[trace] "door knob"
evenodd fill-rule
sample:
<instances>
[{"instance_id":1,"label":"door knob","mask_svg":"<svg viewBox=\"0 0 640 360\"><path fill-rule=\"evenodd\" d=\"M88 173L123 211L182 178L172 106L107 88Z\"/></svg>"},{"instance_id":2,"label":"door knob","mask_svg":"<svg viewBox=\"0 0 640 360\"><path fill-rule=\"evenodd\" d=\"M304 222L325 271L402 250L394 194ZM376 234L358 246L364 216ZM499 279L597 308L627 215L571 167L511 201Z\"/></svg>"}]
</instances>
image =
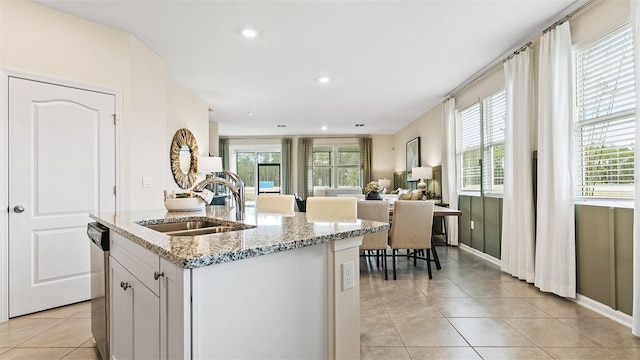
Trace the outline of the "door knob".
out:
<instances>
[{"instance_id":1,"label":"door knob","mask_svg":"<svg viewBox=\"0 0 640 360\"><path fill-rule=\"evenodd\" d=\"M132 286L128 283L123 281L121 281L120 285L123 290L125 291Z\"/></svg>"},{"instance_id":2,"label":"door knob","mask_svg":"<svg viewBox=\"0 0 640 360\"><path fill-rule=\"evenodd\" d=\"M24 212L25 208L24 207L20 205L16 205L13 209L15 213L20 213Z\"/></svg>"}]
</instances>

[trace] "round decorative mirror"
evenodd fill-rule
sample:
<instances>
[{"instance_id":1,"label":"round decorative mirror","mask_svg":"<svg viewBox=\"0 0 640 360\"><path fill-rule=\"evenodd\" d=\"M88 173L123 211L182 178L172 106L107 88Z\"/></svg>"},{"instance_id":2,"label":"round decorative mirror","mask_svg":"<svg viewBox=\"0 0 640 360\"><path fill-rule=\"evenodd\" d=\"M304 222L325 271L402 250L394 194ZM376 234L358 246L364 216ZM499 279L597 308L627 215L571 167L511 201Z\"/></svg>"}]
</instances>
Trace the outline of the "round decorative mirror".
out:
<instances>
[{"instance_id":1,"label":"round decorative mirror","mask_svg":"<svg viewBox=\"0 0 640 360\"><path fill-rule=\"evenodd\" d=\"M195 138L191 132L187 129L180 129L175 134L172 141L170 149L170 158L171 170L175 181L181 189L186 189L194 185L197 176L198 145Z\"/></svg>"}]
</instances>

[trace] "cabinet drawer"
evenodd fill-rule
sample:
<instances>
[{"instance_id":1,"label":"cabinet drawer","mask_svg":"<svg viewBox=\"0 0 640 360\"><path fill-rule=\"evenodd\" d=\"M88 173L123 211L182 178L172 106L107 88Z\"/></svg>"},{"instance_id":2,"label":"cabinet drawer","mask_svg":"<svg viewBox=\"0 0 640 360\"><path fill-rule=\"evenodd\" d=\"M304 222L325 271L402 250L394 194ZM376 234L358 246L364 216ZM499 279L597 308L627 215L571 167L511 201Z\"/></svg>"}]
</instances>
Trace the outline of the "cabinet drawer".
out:
<instances>
[{"instance_id":1,"label":"cabinet drawer","mask_svg":"<svg viewBox=\"0 0 640 360\"><path fill-rule=\"evenodd\" d=\"M159 262L159 255L156 254L114 232L110 232L110 255L126 268L129 272L139 280L155 294L159 296L159 281L154 278L154 273L159 271L160 267Z\"/></svg>"}]
</instances>

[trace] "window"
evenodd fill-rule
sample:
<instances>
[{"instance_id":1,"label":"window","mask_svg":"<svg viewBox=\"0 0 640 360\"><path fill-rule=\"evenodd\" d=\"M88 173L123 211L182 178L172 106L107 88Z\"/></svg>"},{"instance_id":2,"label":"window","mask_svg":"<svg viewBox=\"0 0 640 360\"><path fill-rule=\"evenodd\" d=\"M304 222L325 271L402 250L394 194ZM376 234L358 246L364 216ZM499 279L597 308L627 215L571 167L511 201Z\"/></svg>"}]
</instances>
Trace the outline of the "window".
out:
<instances>
[{"instance_id":1,"label":"window","mask_svg":"<svg viewBox=\"0 0 640 360\"><path fill-rule=\"evenodd\" d=\"M489 193L502 193L504 176L504 137L505 115L505 91L503 90L472 105L460 111L457 118L457 135L458 188L462 191L471 191ZM480 165L481 149L483 153L483 169Z\"/></svg>"},{"instance_id":2,"label":"window","mask_svg":"<svg viewBox=\"0 0 640 360\"><path fill-rule=\"evenodd\" d=\"M480 191L481 171L479 161L480 157L481 139L481 132L480 107L479 103L476 103L459 112L457 122L457 132L458 136L456 150L457 148L458 176L458 189L465 191Z\"/></svg>"},{"instance_id":3,"label":"window","mask_svg":"<svg viewBox=\"0 0 640 360\"><path fill-rule=\"evenodd\" d=\"M576 77L576 117L574 127L574 138L575 196L585 198L634 198L635 104L635 89L632 30L629 24L575 51Z\"/></svg>"},{"instance_id":4,"label":"window","mask_svg":"<svg viewBox=\"0 0 640 360\"><path fill-rule=\"evenodd\" d=\"M344 186L356 187L361 185L360 174L360 154L359 145L355 144L347 145L318 145L314 146L313 157L313 186L320 186L337 187Z\"/></svg>"},{"instance_id":5,"label":"window","mask_svg":"<svg viewBox=\"0 0 640 360\"><path fill-rule=\"evenodd\" d=\"M314 147L313 156L313 186L332 186L333 172L333 146L323 146L321 147Z\"/></svg>"},{"instance_id":6,"label":"window","mask_svg":"<svg viewBox=\"0 0 640 360\"><path fill-rule=\"evenodd\" d=\"M484 184L483 191L486 193L503 193L504 173L504 154L505 132L506 100L506 92L502 91L485 99L483 107L484 113L484 151L483 164Z\"/></svg>"}]
</instances>

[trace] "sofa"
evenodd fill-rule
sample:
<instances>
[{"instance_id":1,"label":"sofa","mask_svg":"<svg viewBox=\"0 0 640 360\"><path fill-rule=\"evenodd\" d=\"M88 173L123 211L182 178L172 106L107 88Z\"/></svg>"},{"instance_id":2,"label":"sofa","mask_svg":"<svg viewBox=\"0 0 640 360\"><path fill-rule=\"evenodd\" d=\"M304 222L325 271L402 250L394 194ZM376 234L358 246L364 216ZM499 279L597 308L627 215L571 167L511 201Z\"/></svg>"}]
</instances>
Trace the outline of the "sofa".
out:
<instances>
[{"instance_id":1,"label":"sofa","mask_svg":"<svg viewBox=\"0 0 640 360\"><path fill-rule=\"evenodd\" d=\"M336 188L322 187L314 186L313 197L335 197L345 195L363 195L362 188L358 187L342 187Z\"/></svg>"}]
</instances>

